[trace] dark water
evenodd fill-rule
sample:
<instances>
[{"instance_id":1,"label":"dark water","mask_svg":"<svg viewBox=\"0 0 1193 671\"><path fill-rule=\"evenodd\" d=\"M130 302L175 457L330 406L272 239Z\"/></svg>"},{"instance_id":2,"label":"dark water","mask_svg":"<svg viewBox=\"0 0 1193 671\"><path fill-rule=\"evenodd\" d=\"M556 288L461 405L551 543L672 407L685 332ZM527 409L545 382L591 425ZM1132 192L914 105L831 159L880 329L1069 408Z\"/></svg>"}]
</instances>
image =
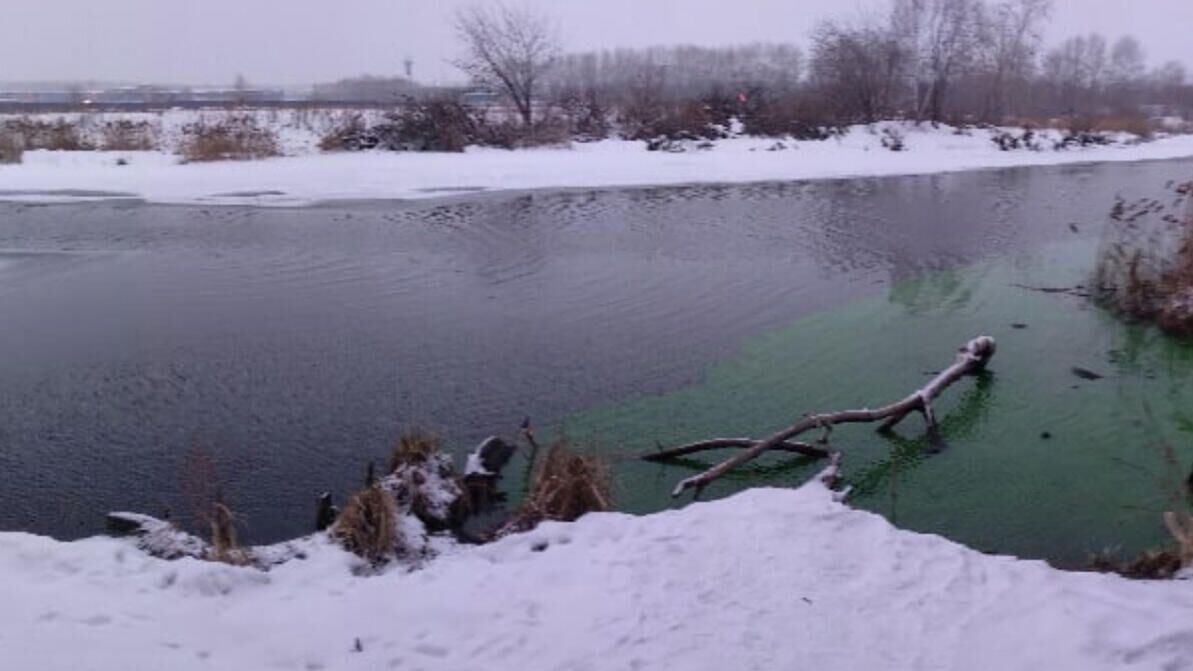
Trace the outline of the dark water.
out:
<instances>
[{"instance_id":1,"label":"dark water","mask_svg":"<svg viewBox=\"0 0 1193 671\"><path fill-rule=\"evenodd\" d=\"M950 360L955 346L983 330L1004 341L994 378L956 391L938 412L949 413L949 450L927 458L910 421L905 442L891 445L864 431L841 437L856 446L846 461L862 505L892 516L902 525L947 533L983 548L1065 558L1115 537L1140 545L1156 535L1146 514L1122 515L1123 483L1090 473L1119 473L1097 436L1123 441L1116 406L1129 405L1135 423L1139 397L1167 398L1181 371L1156 374L1151 358L1180 359L1181 346L1111 320L1081 304L1011 288L1011 284L1082 280L1115 192L1152 193L1167 180L1193 172L1189 161L1029 169L791 184L518 194L467 198L434 204L352 203L305 209L182 208L128 203L0 207L0 527L73 537L99 532L107 509L187 512L185 466L199 449L213 456L226 497L244 515L250 540L266 541L309 532L318 491L345 493L358 485L368 459L382 460L401 429L416 424L439 432L458 455L490 433L511 434L524 415L614 457L621 506L639 512L671 505L665 492L694 466L652 466L621 459L653 444L717 434L763 434L803 412L884 401L903 394ZM796 483L817 466L775 457L719 488ZM1075 390L1067 369L1080 363L1118 376ZM1156 488L1142 477L1128 489L1153 497ZM1160 429L1180 432L1179 418L1163 416ZM1090 505L1071 509L1075 487ZM1040 446L1039 433L1050 428L1056 438ZM1137 372L1120 353L1134 348ZM1132 461L1151 458L1132 445Z\"/></svg>"}]
</instances>

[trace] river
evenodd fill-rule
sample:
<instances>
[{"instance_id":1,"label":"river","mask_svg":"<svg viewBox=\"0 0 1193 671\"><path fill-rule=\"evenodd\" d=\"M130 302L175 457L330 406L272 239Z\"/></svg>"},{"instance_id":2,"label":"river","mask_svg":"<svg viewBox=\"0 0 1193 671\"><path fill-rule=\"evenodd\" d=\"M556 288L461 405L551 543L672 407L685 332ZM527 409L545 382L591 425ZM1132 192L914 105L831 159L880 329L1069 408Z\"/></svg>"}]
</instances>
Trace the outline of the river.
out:
<instances>
[{"instance_id":1,"label":"river","mask_svg":"<svg viewBox=\"0 0 1193 671\"><path fill-rule=\"evenodd\" d=\"M382 462L401 430L414 425L436 431L457 456L491 433L512 436L529 415L547 440L561 435L612 460L619 508L644 513L674 505L667 491L697 465L649 465L629 458L656 445L713 436L764 435L807 412L883 403L907 393L949 362L964 340L986 332L1001 343L990 375L951 388L936 409L944 426L944 449L927 444L915 416L891 439L860 426L833 432L857 506L882 513L905 528L941 533L980 549L1072 563L1109 546L1132 552L1164 539L1159 516L1171 481L1164 443L1188 464L1193 349L1144 327L1127 325L1074 297L1029 291L1014 285L1069 286L1087 278L1114 195L1156 194L1166 181L1193 174L1193 161L1022 168L932 175L747 185L556 191L464 196L432 202L345 202L306 208L183 207L116 201L75 204L0 204L0 528L72 538L101 532L104 511L128 509L187 518L197 456L214 463L214 481L242 517L245 538L263 543L311 531L316 494L330 489L340 500L361 482L368 460ZM751 485L794 486L821 466L775 455L711 488L714 497ZM505 483L515 494L522 487L520 463L515 463ZM1093 382L1072 375L1074 365L1101 373Z\"/></svg>"}]
</instances>

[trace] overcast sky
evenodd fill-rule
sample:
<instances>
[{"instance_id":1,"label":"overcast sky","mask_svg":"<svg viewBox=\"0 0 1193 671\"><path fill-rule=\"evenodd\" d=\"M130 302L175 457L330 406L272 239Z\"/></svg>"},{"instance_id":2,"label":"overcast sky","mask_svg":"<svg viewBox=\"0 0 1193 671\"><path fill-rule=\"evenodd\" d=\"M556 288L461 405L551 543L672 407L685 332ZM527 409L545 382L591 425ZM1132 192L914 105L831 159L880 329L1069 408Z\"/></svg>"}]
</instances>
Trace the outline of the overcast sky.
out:
<instances>
[{"instance_id":1,"label":"overcast sky","mask_svg":"<svg viewBox=\"0 0 1193 671\"><path fill-rule=\"evenodd\" d=\"M386 75L401 74L403 59L413 58L416 78L430 83L458 77L447 61L457 52L449 21L455 8L471 0L0 0L0 80L118 80L189 83L231 83L239 72L252 82L295 85L367 73ZM524 0L556 15L567 47L572 50L682 43L729 44L756 41L786 41L804 44L811 27L821 18L856 15L868 10L885 11L889 0ZM1076 33L1099 31L1111 37L1130 32L1144 41L1152 66L1173 58L1193 67L1193 0L1058 0L1048 35L1052 42Z\"/></svg>"}]
</instances>

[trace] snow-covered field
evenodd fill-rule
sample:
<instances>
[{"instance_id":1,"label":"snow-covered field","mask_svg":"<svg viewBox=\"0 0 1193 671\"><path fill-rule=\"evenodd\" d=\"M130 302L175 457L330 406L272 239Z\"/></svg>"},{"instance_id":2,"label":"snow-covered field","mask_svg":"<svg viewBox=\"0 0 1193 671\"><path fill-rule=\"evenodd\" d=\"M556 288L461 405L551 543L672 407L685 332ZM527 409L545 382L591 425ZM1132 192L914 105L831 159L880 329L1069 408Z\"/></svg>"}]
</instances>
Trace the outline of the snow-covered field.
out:
<instances>
[{"instance_id":1,"label":"snow-covered field","mask_svg":"<svg viewBox=\"0 0 1193 671\"><path fill-rule=\"evenodd\" d=\"M1193 669L1193 582L1143 583L1106 575L1058 572L1042 563L981 554L938 537L897 530L879 516L846 508L816 480L797 490L760 489L647 517L595 513L573 524L554 524L486 546L450 547L424 568L359 578L349 571L356 560L319 538L304 540L309 556L266 572L187 560L169 562L147 557L122 540L98 538L66 543L19 533L0 533L0 667L21 671L164 669L710 669Z\"/></svg>"},{"instance_id":2,"label":"snow-covered field","mask_svg":"<svg viewBox=\"0 0 1193 671\"><path fill-rule=\"evenodd\" d=\"M475 191L746 182L932 173L982 168L1106 161L1132 161L1193 156L1193 135L1170 136L1139 144L1124 135L1116 145L1059 151L999 150L991 140L993 129L974 129L959 135L954 129L891 123L853 127L844 137L821 142L784 141L778 151L774 139L739 137L718 141L711 149L691 149L683 153L647 152L641 142L610 140L567 147L512 151L476 148L460 155L380 152L320 154L316 148L319 136L334 122L334 115L300 117L294 112L259 119L277 129L286 156L262 161L182 164L175 154L159 152L27 152L22 165L0 165L0 199L49 201L121 195L166 203L298 205L333 199L417 199ZM906 151L893 152L882 147L883 128L898 127L905 137ZM188 116L160 120L166 147ZM1059 134L1055 131L1043 131L1046 146Z\"/></svg>"}]
</instances>

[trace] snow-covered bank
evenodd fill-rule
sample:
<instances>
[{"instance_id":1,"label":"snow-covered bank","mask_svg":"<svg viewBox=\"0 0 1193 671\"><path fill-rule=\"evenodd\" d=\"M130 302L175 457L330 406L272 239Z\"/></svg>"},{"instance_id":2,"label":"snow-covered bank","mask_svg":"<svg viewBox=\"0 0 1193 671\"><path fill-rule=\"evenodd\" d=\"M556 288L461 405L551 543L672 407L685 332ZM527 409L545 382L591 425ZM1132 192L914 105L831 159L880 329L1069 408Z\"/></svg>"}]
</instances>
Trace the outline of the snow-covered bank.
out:
<instances>
[{"instance_id":1,"label":"snow-covered bank","mask_svg":"<svg viewBox=\"0 0 1193 671\"><path fill-rule=\"evenodd\" d=\"M27 152L22 165L0 165L0 200L51 201L119 195L166 203L297 205L336 199L417 199L475 191L777 181L841 177L921 174L985 168L1091 162L1163 159L1193 156L1193 135L1164 137L1153 141L1057 151L1050 149L1001 151L991 140L993 129L974 129L959 135L949 128L901 126L907 150L896 153L882 147L884 125L854 128L842 138L823 141L783 142L783 149L774 151L776 139L740 137L718 141L711 149L693 149L684 153L646 152L642 142L610 140L564 148L522 150L474 149L460 155L376 152L344 154L305 153L260 161L182 165L172 154L148 152Z\"/></svg>"},{"instance_id":2,"label":"snow-covered bank","mask_svg":"<svg viewBox=\"0 0 1193 671\"><path fill-rule=\"evenodd\" d=\"M554 524L486 546L451 549L422 570L367 578L350 575L351 556L325 543L309 540L308 557L266 573L188 560L169 562L148 558L123 541L101 538L65 543L18 533L0 533L0 642L5 668L45 671L87 669L718 669L1172 669L1193 667L1193 585L1187 582L1141 583L1105 575L1060 572L1038 562L984 555L937 537L896 530L879 516L846 508L816 481L797 490L757 490L650 516L593 514L574 524Z\"/></svg>"}]
</instances>

